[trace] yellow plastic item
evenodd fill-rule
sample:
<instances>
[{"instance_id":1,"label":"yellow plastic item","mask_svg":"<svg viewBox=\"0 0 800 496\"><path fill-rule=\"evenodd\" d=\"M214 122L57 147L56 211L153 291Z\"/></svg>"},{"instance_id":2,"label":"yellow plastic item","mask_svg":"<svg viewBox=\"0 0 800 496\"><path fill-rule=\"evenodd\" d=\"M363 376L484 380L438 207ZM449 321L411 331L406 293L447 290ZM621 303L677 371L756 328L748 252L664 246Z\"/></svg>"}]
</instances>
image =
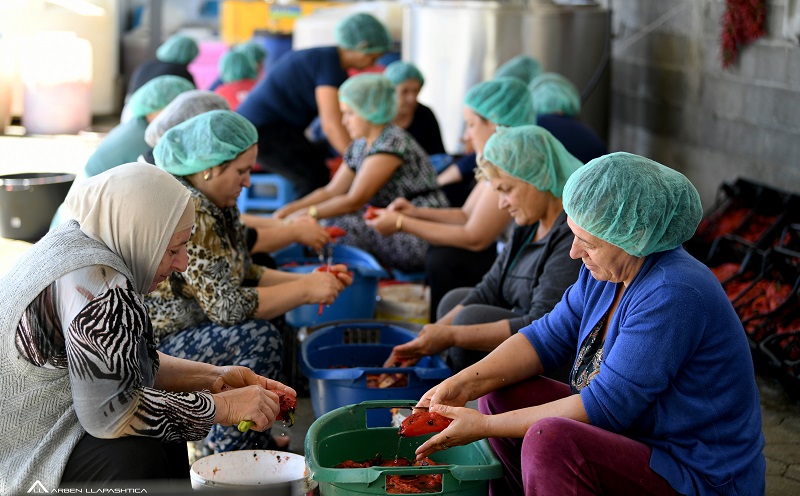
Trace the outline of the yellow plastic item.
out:
<instances>
[{"instance_id":1,"label":"yellow plastic item","mask_svg":"<svg viewBox=\"0 0 800 496\"><path fill-rule=\"evenodd\" d=\"M282 5L262 0L229 0L222 2L220 14L220 33L223 41L230 45L250 39L255 31L264 30L272 33L283 34L292 34L294 27L294 22L299 18L310 14L320 9L345 5L346 2L312 1L301 1Z\"/></svg>"}]
</instances>

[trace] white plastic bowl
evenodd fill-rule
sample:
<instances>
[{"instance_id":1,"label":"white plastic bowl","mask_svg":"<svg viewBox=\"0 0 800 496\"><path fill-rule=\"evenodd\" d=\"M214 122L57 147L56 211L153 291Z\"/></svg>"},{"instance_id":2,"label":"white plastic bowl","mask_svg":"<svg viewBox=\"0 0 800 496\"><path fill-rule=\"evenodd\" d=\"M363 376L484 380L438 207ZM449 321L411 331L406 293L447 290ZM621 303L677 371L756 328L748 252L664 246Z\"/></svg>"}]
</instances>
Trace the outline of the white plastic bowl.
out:
<instances>
[{"instance_id":1,"label":"white plastic bowl","mask_svg":"<svg viewBox=\"0 0 800 496\"><path fill-rule=\"evenodd\" d=\"M190 472L191 483L194 490L229 488L236 488L240 489L256 487L260 488L260 493L278 496L301 496L310 493L318 485L307 474L304 456L286 452L269 450L241 450L206 456L193 463Z\"/></svg>"}]
</instances>

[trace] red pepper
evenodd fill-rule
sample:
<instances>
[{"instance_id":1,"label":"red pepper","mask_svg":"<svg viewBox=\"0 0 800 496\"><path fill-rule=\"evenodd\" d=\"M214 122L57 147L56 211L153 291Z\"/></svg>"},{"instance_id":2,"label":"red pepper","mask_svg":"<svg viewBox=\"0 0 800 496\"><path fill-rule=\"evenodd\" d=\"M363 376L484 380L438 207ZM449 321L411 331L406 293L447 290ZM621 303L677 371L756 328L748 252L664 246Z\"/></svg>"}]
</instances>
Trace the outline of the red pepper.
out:
<instances>
[{"instance_id":1,"label":"red pepper","mask_svg":"<svg viewBox=\"0 0 800 496\"><path fill-rule=\"evenodd\" d=\"M276 390L269 390L278 395L279 399L279 406L280 410L276 420L281 420L288 424L289 428L294 424L294 414L296 406L296 396L291 396L284 391Z\"/></svg>"},{"instance_id":2,"label":"red pepper","mask_svg":"<svg viewBox=\"0 0 800 496\"><path fill-rule=\"evenodd\" d=\"M379 209L371 205L368 205L365 212L362 217L366 220L371 220L377 217L377 210Z\"/></svg>"},{"instance_id":3,"label":"red pepper","mask_svg":"<svg viewBox=\"0 0 800 496\"><path fill-rule=\"evenodd\" d=\"M334 241L338 238L346 235L347 233L345 230L337 226L328 226L324 228L330 237Z\"/></svg>"},{"instance_id":4,"label":"red pepper","mask_svg":"<svg viewBox=\"0 0 800 496\"><path fill-rule=\"evenodd\" d=\"M413 437L435 432L442 432L453 420L434 412L424 411L413 413L401 423L398 434L404 437Z\"/></svg>"}]
</instances>

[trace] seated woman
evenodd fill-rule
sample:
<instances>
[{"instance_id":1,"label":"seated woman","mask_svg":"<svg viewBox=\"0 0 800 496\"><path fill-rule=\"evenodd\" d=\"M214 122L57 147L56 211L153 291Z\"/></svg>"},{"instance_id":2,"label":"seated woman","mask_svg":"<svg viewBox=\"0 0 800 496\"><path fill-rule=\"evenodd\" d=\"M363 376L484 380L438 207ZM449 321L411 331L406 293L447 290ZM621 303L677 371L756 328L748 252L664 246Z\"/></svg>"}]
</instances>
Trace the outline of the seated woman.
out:
<instances>
[{"instance_id":1,"label":"seated woman","mask_svg":"<svg viewBox=\"0 0 800 496\"><path fill-rule=\"evenodd\" d=\"M427 281L431 291L431 322L436 321L436 308L446 293L454 288L475 286L491 267L497 255L496 240L506 228L511 218L508 212L498 208L499 196L486 181L479 181L461 208L420 208L402 197L396 199L372 221L367 223L383 235L393 234L396 224L402 223L404 231L419 237L431 244L425 266ZM498 126L511 127L535 123L529 94L525 85L511 77L481 82L469 90L464 101L464 117L467 124L464 139L471 142L476 152L482 153L486 142Z\"/></svg>"},{"instance_id":2,"label":"seated woman","mask_svg":"<svg viewBox=\"0 0 800 496\"><path fill-rule=\"evenodd\" d=\"M129 81L126 93L126 103L133 93L150 81L160 76L170 75L180 77L191 83L193 88L195 84L193 76L188 70L188 65L199 55L199 47L193 39L184 35L177 34L170 37L156 49L155 59L144 62L135 69Z\"/></svg>"},{"instance_id":3,"label":"seated woman","mask_svg":"<svg viewBox=\"0 0 800 496\"><path fill-rule=\"evenodd\" d=\"M258 72L254 61L248 56L243 53L232 51L228 51L221 58L219 62L220 77L223 83L213 91L226 99L232 110L236 110L238 106L246 97L255 85L257 80Z\"/></svg>"},{"instance_id":4,"label":"seated woman","mask_svg":"<svg viewBox=\"0 0 800 496\"><path fill-rule=\"evenodd\" d=\"M657 494L661 495L764 494L766 468L760 406L750 349L741 323L723 289L709 269L686 252L680 245L692 236L701 219L703 211L697 191L683 175L649 159L626 153L616 153L593 160L573 173L564 188L563 203L574 238L570 255L584 263L577 281L550 313L511 337L480 362L447 379L423 395L420 404L455 421L416 450L419 459L439 450L486 438L506 469L503 477L490 482L491 494L561 495L566 494ZM574 364L569 386L538 376L567 363ZM479 411L463 407L467 401L480 398Z\"/></svg>"},{"instance_id":5,"label":"seated woman","mask_svg":"<svg viewBox=\"0 0 800 496\"><path fill-rule=\"evenodd\" d=\"M395 117L392 121L393 124L406 130L422 147L428 155L436 155L445 153L438 121L430 108L417 102L417 98L424 83L424 78L421 72L414 64L401 61L395 61L388 65L383 73L395 86L397 101L397 112Z\"/></svg>"},{"instance_id":6,"label":"seated woman","mask_svg":"<svg viewBox=\"0 0 800 496\"><path fill-rule=\"evenodd\" d=\"M136 161L150 149L145 140L146 129L169 103L180 94L194 89L193 85L184 79L176 76L160 76L148 82L134 93L129 105L132 115L131 119L116 126L106 135L89 158L82 172L78 174L73 184L76 185L86 178L99 174L119 165ZM51 229L74 217L62 203L51 221Z\"/></svg>"},{"instance_id":7,"label":"seated woman","mask_svg":"<svg viewBox=\"0 0 800 496\"><path fill-rule=\"evenodd\" d=\"M257 74L256 79L260 79L263 74L263 70L267 53L263 46L256 41L252 40L248 40L230 47L230 51L241 53L249 57L255 65ZM208 88L209 91L215 91L223 82L221 78L217 77Z\"/></svg>"},{"instance_id":8,"label":"seated woman","mask_svg":"<svg viewBox=\"0 0 800 496\"><path fill-rule=\"evenodd\" d=\"M548 130L574 155L580 160L585 163L608 153L605 143L587 126L577 119L581 106L580 96L576 87L567 79L557 73L543 73L532 80L528 87L530 92L538 125Z\"/></svg>"},{"instance_id":9,"label":"seated woman","mask_svg":"<svg viewBox=\"0 0 800 496\"><path fill-rule=\"evenodd\" d=\"M247 366L264 377L277 377L282 368L282 340L280 331L269 321L302 304L330 304L351 280L344 265L333 266L331 273L296 274L269 269L253 264L246 246L236 200L243 187L249 185L249 175L256 158L257 132L247 119L231 111L215 110L200 114L170 129L157 144L154 152L158 167L176 176L190 192L196 215L195 228L187 244L188 266L185 272L173 275L159 285L147 299L159 351L179 357L213 364L230 363ZM235 428L216 426L208 437L208 448L218 452L236 449L268 448L275 445L267 432L240 432Z\"/></svg>"},{"instance_id":10,"label":"seated woman","mask_svg":"<svg viewBox=\"0 0 800 496\"><path fill-rule=\"evenodd\" d=\"M247 229L245 235L247 246L257 264L274 268L274 261L267 254L294 243L299 243L318 251L330 240L328 233L313 219L300 219L296 222L286 222L268 217L247 214L243 214L239 217ZM211 110L231 110L223 97L211 91L193 90L178 95L148 126L145 132L145 141L154 148L165 132L192 117ZM146 162L156 165L151 149L143 158Z\"/></svg>"},{"instance_id":11,"label":"seated woman","mask_svg":"<svg viewBox=\"0 0 800 496\"><path fill-rule=\"evenodd\" d=\"M486 143L480 169L500 198L499 207L511 214L516 224L511 240L478 285L451 290L438 306L438 321L423 327L417 338L394 348L394 356L400 359L416 359L446 351L448 364L455 371L460 371L476 362L524 327L549 312L561 298L565 290L577 279L581 263L569 257L572 236L562 205L561 195L565 181L583 164L573 156L547 131L534 125L498 129ZM566 381L566 372L557 379Z\"/></svg>"},{"instance_id":12,"label":"seated woman","mask_svg":"<svg viewBox=\"0 0 800 496\"><path fill-rule=\"evenodd\" d=\"M372 253L383 266L404 271L422 271L428 246L426 241L403 231L403 217L399 218L393 226L391 235L384 237L366 225L362 217L366 204L384 209L395 197L406 197L412 205L427 208L448 207L447 199L435 183L435 172L425 152L407 132L391 123L396 109L394 86L387 78L376 74L360 74L349 79L340 88L339 95L344 124L353 140L344 153L343 162L328 185L318 189L276 211L274 215L279 218L290 218L307 215L313 218L330 219L328 223L344 229L347 233L340 241Z\"/></svg>"},{"instance_id":13,"label":"seated woman","mask_svg":"<svg viewBox=\"0 0 800 496\"><path fill-rule=\"evenodd\" d=\"M131 481L179 479L174 492L189 491L188 441L202 439L214 425L236 425L242 420L253 420L256 432L270 428L280 409L276 390L296 395L293 389L241 366L212 365L172 357L156 350L152 327L143 296L175 272L187 269L186 245L194 223L194 207L187 189L167 173L147 164L123 164L77 185L65 200L76 218L54 230L30 248L0 280L0 330L3 340L0 380L3 385L3 420L0 424L0 485L9 495L30 491L37 482L47 490L97 483L110 490L118 480L129 489Z\"/></svg>"}]
</instances>

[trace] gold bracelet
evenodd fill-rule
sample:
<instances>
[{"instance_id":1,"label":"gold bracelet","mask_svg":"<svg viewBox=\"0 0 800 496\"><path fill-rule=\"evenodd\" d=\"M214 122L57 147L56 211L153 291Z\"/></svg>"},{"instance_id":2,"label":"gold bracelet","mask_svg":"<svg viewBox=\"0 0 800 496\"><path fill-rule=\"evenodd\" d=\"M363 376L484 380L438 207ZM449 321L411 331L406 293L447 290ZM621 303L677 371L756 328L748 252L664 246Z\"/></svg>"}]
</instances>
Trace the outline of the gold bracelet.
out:
<instances>
[{"instance_id":1,"label":"gold bracelet","mask_svg":"<svg viewBox=\"0 0 800 496\"><path fill-rule=\"evenodd\" d=\"M395 223L396 231L396 232L400 232L402 230L402 226L404 218L404 214L399 214L396 220L396 225Z\"/></svg>"},{"instance_id":2,"label":"gold bracelet","mask_svg":"<svg viewBox=\"0 0 800 496\"><path fill-rule=\"evenodd\" d=\"M314 204L309 207L307 211L307 215L313 219L317 219L318 217L318 209L316 204Z\"/></svg>"}]
</instances>

